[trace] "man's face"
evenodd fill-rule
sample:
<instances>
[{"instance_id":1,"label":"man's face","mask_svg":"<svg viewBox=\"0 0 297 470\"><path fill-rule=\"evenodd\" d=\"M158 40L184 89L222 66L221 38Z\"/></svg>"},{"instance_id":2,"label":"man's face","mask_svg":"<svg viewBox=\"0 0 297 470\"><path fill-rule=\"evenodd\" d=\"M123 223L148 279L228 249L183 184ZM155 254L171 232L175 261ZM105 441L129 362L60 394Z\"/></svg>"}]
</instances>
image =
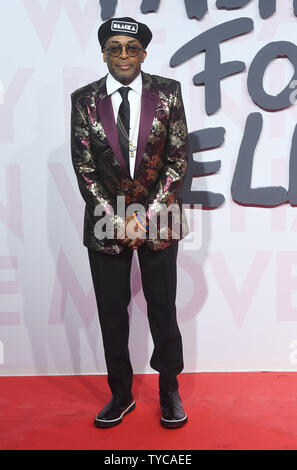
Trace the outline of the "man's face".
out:
<instances>
[{"instance_id":1,"label":"man's face","mask_svg":"<svg viewBox=\"0 0 297 470\"><path fill-rule=\"evenodd\" d=\"M118 46L120 45L125 46L129 44L137 46L142 49L141 43L136 39L132 37L128 36L120 36L113 36L107 40L104 46L103 59L107 64L109 71L113 77L124 85L128 85L137 77L141 70L141 63L143 63L147 54L144 50L139 51L139 55L135 57L131 57L128 55L125 47L123 47L120 55L116 57L112 57L108 50L111 46Z\"/></svg>"}]
</instances>

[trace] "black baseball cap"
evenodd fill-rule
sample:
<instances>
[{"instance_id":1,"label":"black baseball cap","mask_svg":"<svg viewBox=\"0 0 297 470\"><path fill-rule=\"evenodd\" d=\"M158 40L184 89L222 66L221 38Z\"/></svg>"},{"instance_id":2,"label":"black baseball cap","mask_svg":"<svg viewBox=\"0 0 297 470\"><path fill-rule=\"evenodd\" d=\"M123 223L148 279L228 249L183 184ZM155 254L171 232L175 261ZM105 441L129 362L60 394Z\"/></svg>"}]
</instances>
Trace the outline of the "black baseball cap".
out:
<instances>
[{"instance_id":1,"label":"black baseball cap","mask_svg":"<svg viewBox=\"0 0 297 470\"><path fill-rule=\"evenodd\" d=\"M152 39L152 33L148 26L133 19L129 17L124 17L122 18L112 18L105 22L101 25L98 31L98 39L102 49L103 49L106 40L113 36L118 35L123 35L130 36L139 40L145 50Z\"/></svg>"}]
</instances>

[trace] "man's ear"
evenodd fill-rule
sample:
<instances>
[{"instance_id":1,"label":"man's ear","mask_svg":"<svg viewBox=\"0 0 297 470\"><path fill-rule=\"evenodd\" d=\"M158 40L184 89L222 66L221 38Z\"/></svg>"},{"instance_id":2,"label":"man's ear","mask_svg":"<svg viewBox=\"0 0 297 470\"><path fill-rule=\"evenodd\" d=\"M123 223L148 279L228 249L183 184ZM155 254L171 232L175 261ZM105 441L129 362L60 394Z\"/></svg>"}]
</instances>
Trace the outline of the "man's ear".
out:
<instances>
[{"instance_id":1,"label":"man's ear","mask_svg":"<svg viewBox=\"0 0 297 470\"><path fill-rule=\"evenodd\" d=\"M147 53L145 49L143 52L142 50L142 58L141 62L143 63L144 62L147 55Z\"/></svg>"},{"instance_id":2,"label":"man's ear","mask_svg":"<svg viewBox=\"0 0 297 470\"><path fill-rule=\"evenodd\" d=\"M105 50L103 50L102 53L103 57L103 61L106 62L107 62L107 58Z\"/></svg>"}]
</instances>

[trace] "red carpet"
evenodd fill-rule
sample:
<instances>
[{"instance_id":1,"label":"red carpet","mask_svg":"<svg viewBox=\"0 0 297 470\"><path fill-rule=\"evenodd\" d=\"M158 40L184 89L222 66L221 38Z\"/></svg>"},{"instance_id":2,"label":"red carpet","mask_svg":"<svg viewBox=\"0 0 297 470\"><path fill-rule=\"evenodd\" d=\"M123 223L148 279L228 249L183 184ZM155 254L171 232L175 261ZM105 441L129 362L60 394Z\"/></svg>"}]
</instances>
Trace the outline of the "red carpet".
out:
<instances>
[{"instance_id":1,"label":"red carpet","mask_svg":"<svg viewBox=\"0 0 297 470\"><path fill-rule=\"evenodd\" d=\"M132 450L136 449L155 450L232 449L273 449L277 450L297 449L297 373L248 373L209 373L181 374L180 379L180 392L189 420L188 424L179 429L170 430L162 428L159 422L158 387L158 375L135 375L133 390L137 408L124 419L122 424L112 429L98 429L93 426L93 416L111 399L105 376L15 377L0 377L0 450L75 449Z\"/></svg>"}]
</instances>

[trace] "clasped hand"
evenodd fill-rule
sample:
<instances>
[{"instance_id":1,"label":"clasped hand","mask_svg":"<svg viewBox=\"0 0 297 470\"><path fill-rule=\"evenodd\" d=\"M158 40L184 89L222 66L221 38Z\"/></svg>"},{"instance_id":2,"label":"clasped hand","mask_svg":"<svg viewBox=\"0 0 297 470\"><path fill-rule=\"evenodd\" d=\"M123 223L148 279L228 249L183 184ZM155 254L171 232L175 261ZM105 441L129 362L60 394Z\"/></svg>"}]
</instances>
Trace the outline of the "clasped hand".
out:
<instances>
[{"instance_id":1,"label":"clasped hand","mask_svg":"<svg viewBox=\"0 0 297 470\"><path fill-rule=\"evenodd\" d=\"M128 245L132 249L136 249L144 243L146 236L146 234L141 228L133 216L126 216L125 221L125 225L119 230L117 238L119 238L123 244Z\"/></svg>"}]
</instances>

